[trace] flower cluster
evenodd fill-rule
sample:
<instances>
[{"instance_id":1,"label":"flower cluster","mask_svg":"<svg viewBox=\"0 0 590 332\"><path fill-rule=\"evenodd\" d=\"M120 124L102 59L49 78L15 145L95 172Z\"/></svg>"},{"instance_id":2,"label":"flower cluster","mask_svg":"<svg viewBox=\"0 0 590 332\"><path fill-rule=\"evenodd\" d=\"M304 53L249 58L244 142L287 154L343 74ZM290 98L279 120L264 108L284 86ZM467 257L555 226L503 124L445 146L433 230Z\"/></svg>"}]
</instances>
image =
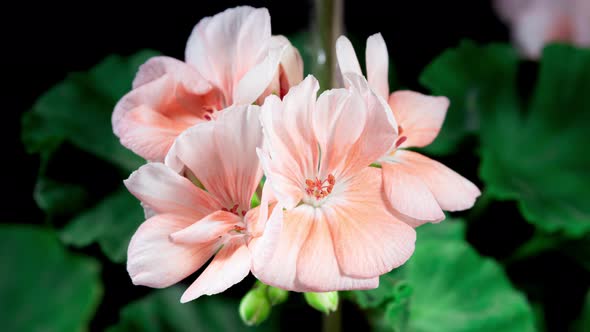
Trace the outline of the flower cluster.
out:
<instances>
[{"instance_id":1,"label":"flower cluster","mask_svg":"<svg viewBox=\"0 0 590 332\"><path fill-rule=\"evenodd\" d=\"M472 183L443 165L406 148L426 146L434 140L442 125L449 103L446 97L432 97L409 91L399 91L389 95L387 47L378 33L367 40L367 79L362 73L351 43L343 36L337 41L336 49L344 87L328 90L317 96L320 86L312 75L303 79L303 63L297 50L283 36L271 36L270 17L266 9L238 7L204 19L195 26L187 44L185 62L166 57L151 58L139 70L131 90L117 105L113 114L113 128L121 143L149 161L125 180L126 188L143 203L147 219L134 234L128 249L128 271L134 283L159 288L175 284L198 270L214 257L197 279L182 296L182 302L221 292L239 282L251 272L264 283L287 290L311 292L374 288L378 286L379 276L403 264L413 254L416 235L414 228L426 222L438 222L444 219L444 212L470 208L480 192ZM252 207L253 197L260 199L260 206Z\"/></svg>"}]
</instances>

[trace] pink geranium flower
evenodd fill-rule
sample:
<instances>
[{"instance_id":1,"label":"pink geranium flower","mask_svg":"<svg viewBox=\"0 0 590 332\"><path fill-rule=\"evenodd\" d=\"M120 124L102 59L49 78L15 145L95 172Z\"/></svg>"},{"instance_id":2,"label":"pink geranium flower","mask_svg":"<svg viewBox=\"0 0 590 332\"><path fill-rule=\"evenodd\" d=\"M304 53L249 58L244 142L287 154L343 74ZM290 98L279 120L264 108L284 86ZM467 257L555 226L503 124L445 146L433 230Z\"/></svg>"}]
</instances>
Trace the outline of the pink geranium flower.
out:
<instances>
[{"instance_id":1,"label":"pink geranium flower","mask_svg":"<svg viewBox=\"0 0 590 332\"><path fill-rule=\"evenodd\" d=\"M259 106L233 106L219 113L217 121L201 123L187 130L178 137L174 150L176 165L183 165L181 174L172 168L160 163L148 163L132 174L125 182L129 191L139 199L152 216L141 225L130 241L127 268L134 284L158 288L167 287L180 281L201 268L211 257L216 256L205 270L183 295L181 301L186 302L205 294L209 295L221 292L244 278L250 271L251 260L248 246L252 239L258 236L266 218L267 209L250 209L250 201L262 177L262 172L255 149L262 144L262 132L259 120Z\"/></svg>"},{"instance_id":2,"label":"pink geranium flower","mask_svg":"<svg viewBox=\"0 0 590 332\"><path fill-rule=\"evenodd\" d=\"M363 93L350 89L329 90L316 97L319 87L316 79L309 75L302 83L292 88L282 100L276 96L267 97L262 108L261 118L266 144L259 154L267 180L266 186L271 186L278 201L278 208L284 208L283 220L269 219L264 233L254 248L253 274L267 284L290 290L319 292L349 289L368 289L378 287L378 276L404 263L414 251L415 234L414 229L390 214L382 197L383 188L380 169L369 167L371 162L385 154L395 141L391 133L397 129L386 104L382 103L366 86Z\"/></svg>"},{"instance_id":3,"label":"pink geranium flower","mask_svg":"<svg viewBox=\"0 0 590 332\"><path fill-rule=\"evenodd\" d=\"M590 0L495 0L494 4L499 16L511 28L512 39L523 55L532 59L539 58L544 45L551 42L567 42L579 46L590 47Z\"/></svg>"},{"instance_id":4,"label":"pink geranium flower","mask_svg":"<svg viewBox=\"0 0 590 332\"><path fill-rule=\"evenodd\" d=\"M395 211L400 213L404 220L412 226L417 226L424 222L438 222L445 218L443 211L456 211L470 208L481 193L474 184L442 164L418 153L404 149L411 147L423 147L429 145L437 136L443 123L449 103L447 97L433 97L410 91L398 91L389 95L388 76L388 54L386 45L380 33L368 38L366 50L367 76L369 85L383 100L387 100L390 108L398 124L397 130L392 130L388 133L395 141L393 146L373 161L382 165L383 185L385 193ZM360 66L351 43L346 37L342 36L337 40L337 57L342 74L353 73L362 75Z\"/></svg>"},{"instance_id":5,"label":"pink geranium flower","mask_svg":"<svg viewBox=\"0 0 590 332\"><path fill-rule=\"evenodd\" d=\"M177 136L184 130L197 123L212 120L217 112L231 105L247 105L261 100L270 93L285 94L289 87L301 81L303 73L301 57L296 49L283 36L271 36L270 16L267 10L248 7L237 7L203 19L195 27L186 46L185 62L164 56L154 57L141 66L133 83L133 90L123 97L116 106L112 117L113 129L123 145L150 161L163 161L164 157Z\"/></svg>"}]
</instances>

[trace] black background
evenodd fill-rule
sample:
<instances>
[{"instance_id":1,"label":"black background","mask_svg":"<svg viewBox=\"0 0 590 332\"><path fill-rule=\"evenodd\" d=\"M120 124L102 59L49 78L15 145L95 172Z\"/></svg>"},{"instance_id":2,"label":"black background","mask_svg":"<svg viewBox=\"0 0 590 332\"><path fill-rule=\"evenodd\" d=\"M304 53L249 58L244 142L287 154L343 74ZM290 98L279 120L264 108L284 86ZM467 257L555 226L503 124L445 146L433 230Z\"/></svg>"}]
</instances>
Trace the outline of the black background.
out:
<instances>
[{"instance_id":1,"label":"black background","mask_svg":"<svg viewBox=\"0 0 590 332\"><path fill-rule=\"evenodd\" d=\"M63 79L68 72L87 70L109 54L129 55L140 49L150 48L182 60L186 41L194 25L203 17L213 15L229 7L244 4L267 7L271 14L273 34L289 35L308 28L312 11L312 1L202 1L182 2L166 1L158 4L143 3L125 8L104 3L82 4L71 6L53 4L44 8L31 4L19 4L20 8L7 10L2 21L2 83L3 146L9 150L1 156L4 183L2 204L3 222L22 223L41 223L43 215L31 197L38 165L38 157L26 155L20 142L20 118L23 112L29 109L39 95ZM345 22L347 34L362 41L372 33L382 32L397 72L397 80L402 86L423 92L417 80L422 69L445 49L456 46L460 40L468 38L480 43L509 41L509 32L496 16L489 1L345 1ZM570 284L571 287L543 293L541 300L550 304L546 317L550 330L563 331L563 327L577 315L582 296L589 279L588 274L567 263L561 262L559 257L550 256L537 263L513 267L509 271L511 278L517 282L536 269L548 277L532 287L550 287L554 284ZM93 323L92 330L98 331L117 321L119 306L145 293L147 289L139 287L129 291L129 281L123 266L108 265L104 267L105 292L104 300ZM479 226L484 236L471 236L470 241L479 243L478 250L483 254L501 258L505 253L497 248L497 241L511 240L498 238L498 227L510 227L510 220L491 217ZM293 311L282 315L282 327L287 330L298 330L320 325L320 316L294 300L284 309ZM351 308L345 307L346 322L345 331L363 330L367 327L362 317ZM513 203L498 203L493 210L518 216ZM476 180L477 158L469 165L473 170L465 176ZM528 235L532 230L526 224L513 232ZM231 296L243 294L248 286L230 291ZM102 255L97 248L89 248L90 254ZM545 269L546 264L553 261L557 264L551 269ZM91 173L100 178L100 173Z\"/></svg>"}]
</instances>

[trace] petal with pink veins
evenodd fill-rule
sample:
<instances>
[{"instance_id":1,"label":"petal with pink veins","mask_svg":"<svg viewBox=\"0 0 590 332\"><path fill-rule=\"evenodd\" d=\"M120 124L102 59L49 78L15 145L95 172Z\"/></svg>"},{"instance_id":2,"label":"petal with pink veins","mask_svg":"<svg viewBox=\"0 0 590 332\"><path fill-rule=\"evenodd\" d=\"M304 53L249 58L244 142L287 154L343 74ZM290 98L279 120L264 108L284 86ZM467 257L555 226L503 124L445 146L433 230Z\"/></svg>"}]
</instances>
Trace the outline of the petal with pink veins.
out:
<instances>
[{"instance_id":1,"label":"petal with pink veins","mask_svg":"<svg viewBox=\"0 0 590 332\"><path fill-rule=\"evenodd\" d=\"M399 162L414 170L414 171L428 187L443 210L450 211L458 211L468 209L472 207L476 199L481 193L479 189L471 182L465 178L444 165L420 154L412 151L408 151L400 150L395 153L394 158Z\"/></svg>"},{"instance_id":2,"label":"petal with pink veins","mask_svg":"<svg viewBox=\"0 0 590 332\"><path fill-rule=\"evenodd\" d=\"M221 244L215 241L194 245L180 245L170 241L169 235L190 225L195 220L187 217L168 214L160 214L147 220L141 225L133 236L129 245L128 252L127 269L134 284L158 288L167 287L180 281L196 271L217 251Z\"/></svg>"},{"instance_id":3,"label":"petal with pink veins","mask_svg":"<svg viewBox=\"0 0 590 332\"><path fill-rule=\"evenodd\" d=\"M314 176L317 170L319 150L312 126L312 116L315 108L316 96L319 86L317 81L313 76L309 76L298 85L292 88L282 101L276 96L272 95L266 98L261 110L261 121L264 129L265 143L264 151L260 154L267 178L272 180L274 192L286 208L292 208L301 198L305 185L305 179Z\"/></svg>"},{"instance_id":4,"label":"petal with pink veins","mask_svg":"<svg viewBox=\"0 0 590 332\"><path fill-rule=\"evenodd\" d=\"M411 91L399 91L392 93L389 99L389 104L398 123L402 131L399 138L406 136L406 140L401 143L398 147L423 147L429 145L437 136L443 124L449 104L449 98L430 96Z\"/></svg>"},{"instance_id":5,"label":"petal with pink veins","mask_svg":"<svg viewBox=\"0 0 590 332\"><path fill-rule=\"evenodd\" d=\"M342 169L347 166L343 164L351 150L352 146L356 143L364 129L367 113L366 105L358 93L345 89L332 89L321 94L317 101L312 123L316 138L317 138L321 153L321 157L319 173L320 178L325 179L330 172L335 172L334 176L340 177ZM360 165L361 168L367 166L373 161L368 161L367 165Z\"/></svg>"},{"instance_id":6,"label":"petal with pink veins","mask_svg":"<svg viewBox=\"0 0 590 332\"><path fill-rule=\"evenodd\" d=\"M185 57L187 63L195 67L199 72L224 93L228 105L235 103L233 99L235 89L244 75L265 58L270 42L271 35L270 16L265 8L257 9L245 6L228 9L212 17L203 18L194 28L187 43ZM254 102L256 98L246 103Z\"/></svg>"},{"instance_id":7,"label":"petal with pink veins","mask_svg":"<svg viewBox=\"0 0 590 332\"><path fill-rule=\"evenodd\" d=\"M197 279L184 293L181 298L182 304L193 300L203 295L211 295L220 293L244 279L249 274L251 262L250 255L244 239L240 237L231 240L223 246L223 248L217 253L212 261Z\"/></svg>"},{"instance_id":8,"label":"petal with pink veins","mask_svg":"<svg viewBox=\"0 0 590 332\"><path fill-rule=\"evenodd\" d=\"M367 167L346 183L346 187L340 195L332 197L321 208L329 225L339 266L343 274L355 278L372 278L388 272L406 262L413 253L415 244L416 234L413 228L396 218L388 211L382 196L382 185L381 170Z\"/></svg>"},{"instance_id":9,"label":"petal with pink veins","mask_svg":"<svg viewBox=\"0 0 590 332\"><path fill-rule=\"evenodd\" d=\"M132 173L124 183L128 190L150 209L159 214L164 213L170 213L190 217L194 221L204 217L213 212L222 208L220 202L206 192L198 188L189 180L179 175L171 169L160 163L148 163Z\"/></svg>"},{"instance_id":10,"label":"petal with pink veins","mask_svg":"<svg viewBox=\"0 0 590 332\"><path fill-rule=\"evenodd\" d=\"M442 221L445 217L444 213L438 203L428 186L422 180L419 173L415 172L413 166L394 162L383 162L382 166L384 190L392 207L405 216L425 222L437 222ZM413 223L412 226L418 226Z\"/></svg>"},{"instance_id":11,"label":"petal with pink veins","mask_svg":"<svg viewBox=\"0 0 590 332\"><path fill-rule=\"evenodd\" d=\"M141 66L134 82L134 89L124 96L116 105L112 117L113 132L120 138L122 144L141 156L152 161L162 161L177 135L185 129L198 122L205 121L209 113L214 109L218 109L222 103L220 92L212 86L205 80L191 67L177 60L166 57L154 57Z\"/></svg>"},{"instance_id":12,"label":"petal with pink veins","mask_svg":"<svg viewBox=\"0 0 590 332\"><path fill-rule=\"evenodd\" d=\"M219 199L226 209L231 209L235 203L239 205L239 214L249 209L251 199L262 177L262 171L259 160L256 154L256 148L262 145L263 136L259 120L259 106L244 106L233 106L220 112L217 119L211 122L199 124L187 130L177 138L173 153L177 153L175 157L188 167L209 193ZM171 155L166 159L173 159Z\"/></svg>"},{"instance_id":13,"label":"petal with pink veins","mask_svg":"<svg viewBox=\"0 0 590 332\"><path fill-rule=\"evenodd\" d=\"M297 262L297 283L301 284L303 289L309 290L315 292L325 292L339 290L347 290L370 289L378 287L379 281L378 276L367 279L358 279L342 275L336 257L334 250L334 246L326 218L323 214L321 209L317 209L307 206L307 220L300 219L296 220L285 220L285 222L308 222L310 229L308 236L302 246Z\"/></svg>"},{"instance_id":14,"label":"petal with pink veins","mask_svg":"<svg viewBox=\"0 0 590 332\"><path fill-rule=\"evenodd\" d=\"M234 228L234 226L241 224L241 218L231 212L221 211L217 211L195 222L189 226L177 232L170 234L170 238L174 243L181 244L192 244L205 243L210 241L213 239L221 239L226 233Z\"/></svg>"}]
</instances>

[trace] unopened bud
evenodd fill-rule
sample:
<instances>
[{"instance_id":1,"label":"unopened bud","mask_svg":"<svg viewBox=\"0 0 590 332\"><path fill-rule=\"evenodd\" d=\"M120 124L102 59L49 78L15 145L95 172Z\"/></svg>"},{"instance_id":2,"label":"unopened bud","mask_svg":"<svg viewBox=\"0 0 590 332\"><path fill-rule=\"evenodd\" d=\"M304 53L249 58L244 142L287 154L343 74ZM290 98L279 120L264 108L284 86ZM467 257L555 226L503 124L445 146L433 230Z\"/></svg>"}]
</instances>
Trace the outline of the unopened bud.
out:
<instances>
[{"instance_id":1,"label":"unopened bud","mask_svg":"<svg viewBox=\"0 0 590 332\"><path fill-rule=\"evenodd\" d=\"M269 316L271 309L271 305L263 289L256 288L249 291L241 300L239 308L239 313L242 320L246 325L250 326L257 325L265 321Z\"/></svg>"},{"instance_id":2,"label":"unopened bud","mask_svg":"<svg viewBox=\"0 0 590 332\"><path fill-rule=\"evenodd\" d=\"M304 293L305 300L309 305L317 310L322 312L326 314L337 310L339 299L338 292L334 291L335 292L311 293Z\"/></svg>"},{"instance_id":3,"label":"unopened bud","mask_svg":"<svg viewBox=\"0 0 590 332\"><path fill-rule=\"evenodd\" d=\"M289 295L289 292L285 290L278 288L270 286L269 286L267 290L268 298L270 301L271 305L277 305L282 303L286 301Z\"/></svg>"}]
</instances>

